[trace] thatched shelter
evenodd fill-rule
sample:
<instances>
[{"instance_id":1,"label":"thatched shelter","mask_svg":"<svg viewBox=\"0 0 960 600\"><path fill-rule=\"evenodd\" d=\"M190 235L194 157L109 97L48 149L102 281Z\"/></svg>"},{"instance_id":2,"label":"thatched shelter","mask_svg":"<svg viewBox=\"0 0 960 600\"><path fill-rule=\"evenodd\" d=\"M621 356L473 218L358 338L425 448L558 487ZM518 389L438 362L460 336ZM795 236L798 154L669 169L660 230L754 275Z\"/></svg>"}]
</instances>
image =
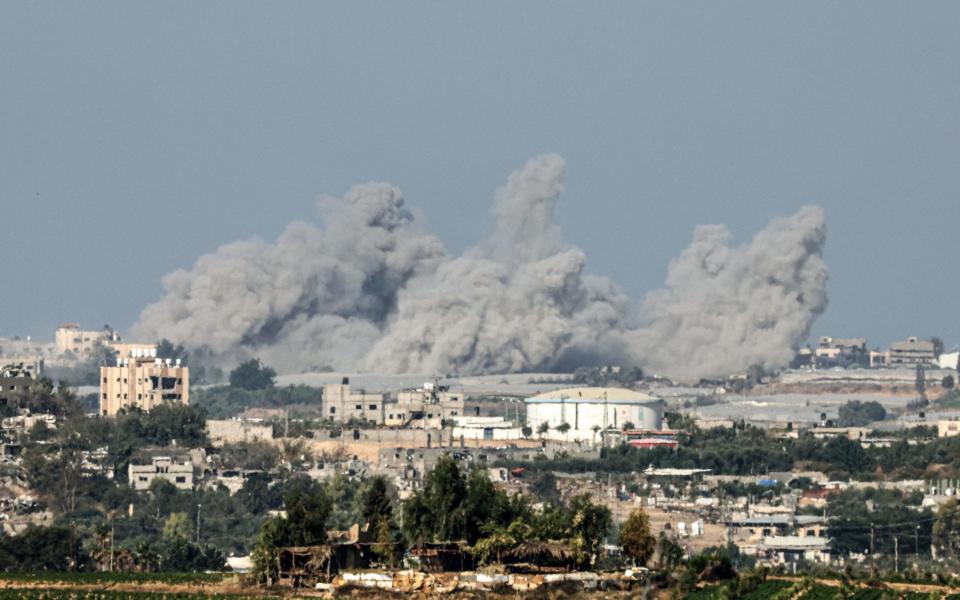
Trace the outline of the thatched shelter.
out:
<instances>
[{"instance_id":1,"label":"thatched shelter","mask_svg":"<svg viewBox=\"0 0 960 600\"><path fill-rule=\"evenodd\" d=\"M293 587L313 586L319 581L329 578L331 565L332 551L331 547L327 545L318 545L314 546L286 547L280 549L277 556L278 578L277 584Z\"/></svg>"},{"instance_id":2,"label":"thatched shelter","mask_svg":"<svg viewBox=\"0 0 960 600\"><path fill-rule=\"evenodd\" d=\"M421 542L409 550L409 554L418 560L423 571L431 573L444 572L459 572L473 570L476 565L473 555L466 551L466 542Z\"/></svg>"},{"instance_id":3,"label":"thatched shelter","mask_svg":"<svg viewBox=\"0 0 960 600\"><path fill-rule=\"evenodd\" d=\"M576 552L568 545L558 541L531 541L522 543L503 553L503 563L516 572L553 572L574 570L577 560Z\"/></svg>"}]
</instances>

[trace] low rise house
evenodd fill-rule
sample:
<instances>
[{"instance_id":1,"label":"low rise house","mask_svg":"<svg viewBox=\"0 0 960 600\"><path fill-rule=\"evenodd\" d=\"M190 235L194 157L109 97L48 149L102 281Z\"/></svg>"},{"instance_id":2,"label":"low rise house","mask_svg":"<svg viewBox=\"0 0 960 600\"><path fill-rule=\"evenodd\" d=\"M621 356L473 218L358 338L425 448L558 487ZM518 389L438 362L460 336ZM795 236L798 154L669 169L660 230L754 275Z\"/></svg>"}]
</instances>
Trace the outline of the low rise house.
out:
<instances>
[{"instance_id":1,"label":"low rise house","mask_svg":"<svg viewBox=\"0 0 960 600\"><path fill-rule=\"evenodd\" d=\"M860 441L868 439L871 432L871 428L861 427L816 427L810 430L810 431L815 438L820 439L824 439L836 437L844 437L852 441Z\"/></svg>"},{"instance_id":2,"label":"low rise house","mask_svg":"<svg viewBox=\"0 0 960 600\"><path fill-rule=\"evenodd\" d=\"M745 544L740 546L741 552L755 557L760 565L776 566L800 562L830 563L830 540L820 537L780 536L768 536L753 544Z\"/></svg>"},{"instance_id":3,"label":"low rise house","mask_svg":"<svg viewBox=\"0 0 960 600\"><path fill-rule=\"evenodd\" d=\"M824 336L819 339L818 347L813 351L815 366L819 368L827 368L836 366L865 365L869 363L869 356L866 347L866 338L835 338Z\"/></svg>"},{"instance_id":4,"label":"low rise house","mask_svg":"<svg viewBox=\"0 0 960 600\"><path fill-rule=\"evenodd\" d=\"M149 464L138 464L130 463L128 467L128 480L131 486L138 491L148 490L153 479L161 479L167 481L180 490L190 490L193 486L193 465L189 462L181 462L169 456L158 456L153 458Z\"/></svg>"},{"instance_id":5,"label":"low rise house","mask_svg":"<svg viewBox=\"0 0 960 600\"><path fill-rule=\"evenodd\" d=\"M952 437L960 435L960 419L955 418L951 419L942 419L937 421L937 425L938 437Z\"/></svg>"}]
</instances>

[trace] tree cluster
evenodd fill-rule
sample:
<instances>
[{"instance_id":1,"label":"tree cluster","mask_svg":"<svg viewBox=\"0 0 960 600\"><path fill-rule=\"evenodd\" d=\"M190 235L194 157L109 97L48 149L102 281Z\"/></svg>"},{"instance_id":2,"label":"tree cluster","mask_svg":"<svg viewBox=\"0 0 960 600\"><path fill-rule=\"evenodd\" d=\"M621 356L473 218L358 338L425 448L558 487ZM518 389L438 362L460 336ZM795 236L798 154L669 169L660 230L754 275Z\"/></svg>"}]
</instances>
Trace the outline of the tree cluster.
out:
<instances>
[{"instance_id":1,"label":"tree cluster","mask_svg":"<svg viewBox=\"0 0 960 600\"><path fill-rule=\"evenodd\" d=\"M559 458L553 460L507 461L496 464L503 467L523 467L532 472L549 471L615 473L640 472L648 467L707 468L718 474L741 475L759 475L772 471L788 471L796 467L827 472L832 478L845 480L912 479L924 478L936 466L947 467L949 472L960 473L960 437L939 438L927 428L901 434L889 447L863 447L859 442L842 436L818 439L808 432L795 439L780 439L757 427L739 424L732 428L699 429L687 420L676 419L668 415L671 425L687 427L685 441L677 449L661 448L645 449L626 446L603 449L599 459ZM921 444L915 444L917 436L923 437Z\"/></svg>"},{"instance_id":2,"label":"tree cluster","mask_svg":"<svg viewBox=\"0 0 960 600\"><path fill-rule=\"evenodd\" d=\"M576 554L578 563L585 566L594 563L599 553L600 545L611 527L610 509L592 503L588 495L573 497L568 505L545 503L542 510L535 511L526 498L520 495L511 496L495 488L483 470L464 473L452 458L445 457L440 459L425 480L423 488L403 505L403 529L410 543L437 542L462 542L471 547L474 554L483 561L495 561L523 541L559 541L568 544Z\"/></svg>"},{"instance_id":3,"label":"tree cluster","mask_svg":"<svg viewBox=\"0 0 960 600\"><path fill-rule=\"evenodd\" d=\"M859 427L867 425L876 421L883 421L886 417L886 411L882 405L875 401L870 401L862 402L858 400L853 400L847 402L839 408L839 413L838 424L842 427Z\"/></svg>"},{"instance_id":4,"label":"tree cluster","mask_svg":"<svg viewBox=\"0 0 960 600\"><path fill-rule=\"evenodd\" d=\"M274 386L276 374L276 371L272 368L262 364L258 358L254 358L242 363L230 372L229 377L229 382L231 387L252 391L266 389Z\"/></svg>"}]
</instances>

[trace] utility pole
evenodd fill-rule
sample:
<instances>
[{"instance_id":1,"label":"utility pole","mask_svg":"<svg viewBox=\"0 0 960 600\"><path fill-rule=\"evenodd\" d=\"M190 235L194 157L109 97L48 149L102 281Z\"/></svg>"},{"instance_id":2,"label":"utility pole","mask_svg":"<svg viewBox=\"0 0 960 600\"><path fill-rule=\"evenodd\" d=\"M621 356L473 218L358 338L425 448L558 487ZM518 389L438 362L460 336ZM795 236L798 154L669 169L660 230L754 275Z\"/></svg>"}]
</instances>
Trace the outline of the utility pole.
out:
<instances>
[{"instance_id":1,"label":"utility pole","mask_svg":"<svg viewBox=\"0 0 960 600\"><path fill-rule=\"evenodd\" d=\"M110 572L114 572L114 524L112 514L111 516L110 522L111 524L110 551Z\"/></svg>"},{"instance_id":2,"label":"utility pole","mask_svg":"<svg viewBox=\"0 0 960 600\"><path fill-rule=\"evenodd\" d=\"M872 557L875 553L874 538L874 525L875 524L871 523L870 528L870 553Z\"/></svg>"},{"instance_id":3,"label":"utility pole","mask_svg":"<svg viewBox=\"0 0 960 600\"><path fill-rule=\"evenodd\" d=\"M915 553L918 557L919 555L919 536L920 524L916 525L915 534Z\"/></svg>"},{"instance_id":4,"label":"utility pole","mask_svg":"<svg viewBox=\"0 0 960 600\"><path fill-rule=\"evenodd\" d=\"M197 508L197 516L196 535L196 539L198 545L200 542L200 524L201 512L202 504L198 503Z\"/></svg>"},{"instance_id":5,"label":"utility pole","mask_svg":"<svg viewBox=\"0 0 960 600\"><path fill-rule=\"evenodd\" d=\"M894 535L895 557L895 572L899 573L899 562L898 541L898 537Z\"/></svg>"}]
</instances>

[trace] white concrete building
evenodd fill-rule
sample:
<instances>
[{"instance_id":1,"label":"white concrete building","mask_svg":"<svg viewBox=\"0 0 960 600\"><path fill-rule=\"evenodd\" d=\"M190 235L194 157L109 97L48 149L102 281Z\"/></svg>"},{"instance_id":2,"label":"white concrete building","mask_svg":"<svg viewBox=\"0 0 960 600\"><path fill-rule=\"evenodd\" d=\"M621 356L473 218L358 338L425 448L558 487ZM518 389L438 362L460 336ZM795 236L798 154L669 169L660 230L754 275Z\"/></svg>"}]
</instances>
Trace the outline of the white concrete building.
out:
<instances>
[{"instance_id":1,"label":"white concrete building","mask_svg":"<svg viewBox=\"0 0 960 600\"><path fill-rule=\"evenodd\" d=\"M569 441L594 441L597 432L609 429L619 430L628 427L633 429L656 430L662 429L664 403L662 399L624 388L581 387L560 389L548 392L526 399L527 424L537 433L544 422L550 427L544 437Z\"/></svg>"},{"instance_id":2,"label":"white concrete building","mask_svg":"<svg viewBox=\"0 0 960 600\"><path fill-rule=\"evenodd\" d=\"M937 360L940 369L947 369L958 370L958 363L960 363L960 352L951 352L949 353L941 353Z\"/></svg>"},{"instance_id":3,"label":"white concrete building","mask_svg":"<svg viewBox=\"0 0 960 600\"><path fill-rule=\"evenodd\" d=\"M462 439L466 443L482 440L515 440L524 439L522 428L507 420L502 417L476 417L472 416L464 417L453 417L455 424L452 431L453 438L457 440Z\"/></svg>"},{"instance_id":4,"label":"white concrete building","mask_svg":"<svg viewBox=\"0 0 960 600\"><path fill-rule=\"evenodd\" d=\"M193 465L188 462L184 463L176 462L173 458L159 456L152 459L150 464L144 465L128 464L128 481L133 488L139 491L148 490L153 479L163 479L174 485L179 490L190 490L193 486Z\"/></svg>"}]
</instances>

